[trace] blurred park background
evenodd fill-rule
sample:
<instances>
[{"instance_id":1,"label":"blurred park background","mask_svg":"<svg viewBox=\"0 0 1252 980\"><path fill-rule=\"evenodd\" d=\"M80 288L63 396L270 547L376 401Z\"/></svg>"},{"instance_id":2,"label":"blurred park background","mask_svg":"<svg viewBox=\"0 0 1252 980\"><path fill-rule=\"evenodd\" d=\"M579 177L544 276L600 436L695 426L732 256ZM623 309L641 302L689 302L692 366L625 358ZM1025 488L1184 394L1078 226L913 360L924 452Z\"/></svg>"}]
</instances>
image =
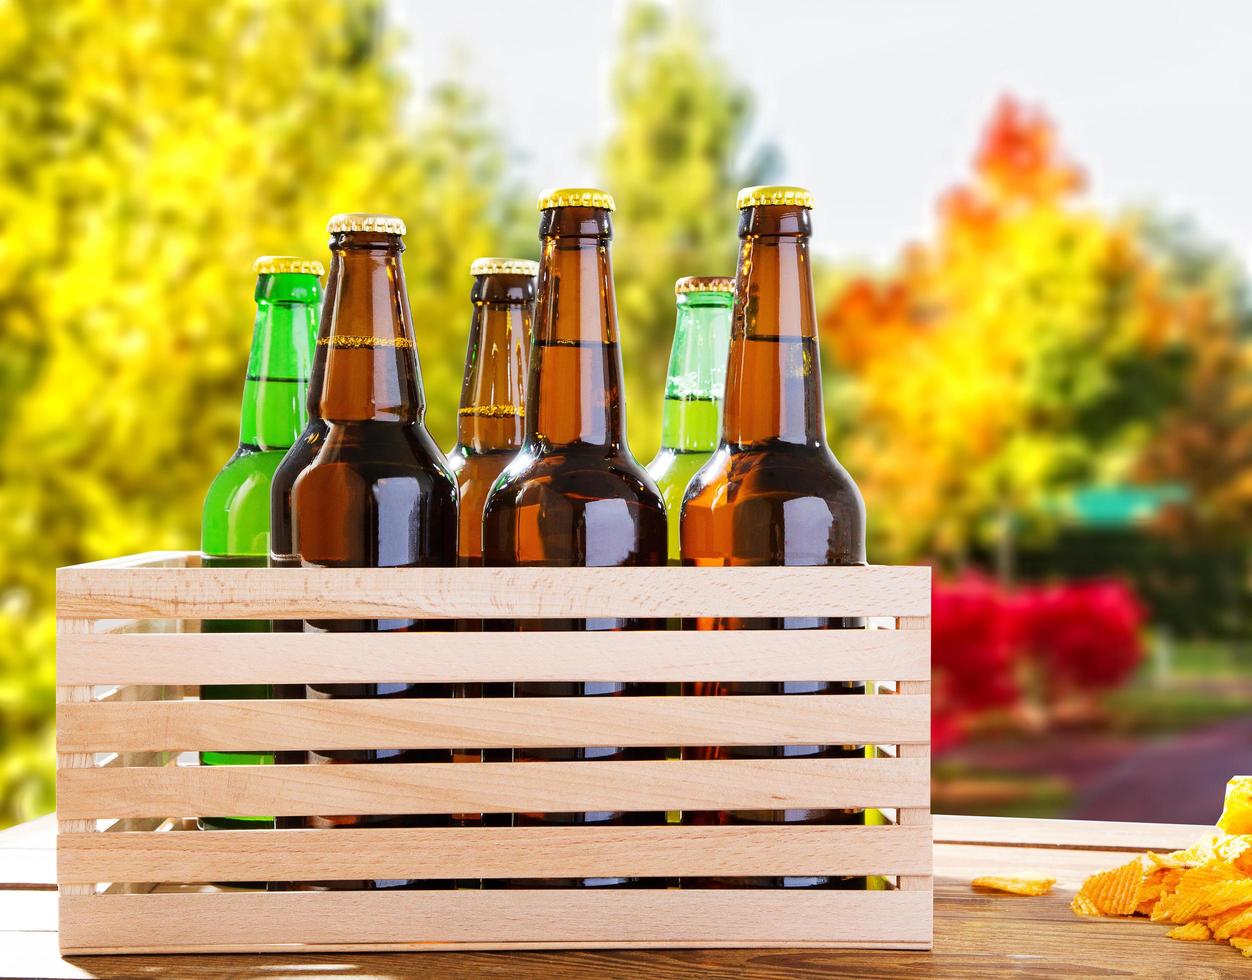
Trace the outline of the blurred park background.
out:
<instances>
[{"instance_id":1,"label":"blurred park background","mask_svg":"<svg viewBox=\"0 0 1252 980\"><path fill-rule=\"evenodd\" d=\"M1195 3L1182 18L1149 4L1092 2L1067 18L1045 4L893 3L482 3L439 10L380 1L0 2L0 338L0 826L52 809L55 566L153 549L196 547L202 493L233 448L252 317L252 258L263 253L325 254L325 218L346 209L395 212L408 222L406 266L433 433L450 447L468 322L468 263L480 254L536 255L534 197L541 184L596 182L617 196L615 257L633 450L645 462L655 450L676 277L733 270L736 188L754 182L804 183L817 191L818 296L831 441L869 502L871 561L932 563L936 570L936 809L957 812L1212 822L1223 781L1252 758L1252 667L1248 563L1252 534L1252 331L1247 59L1231 45L1239 4ZM1098 155L1069 133L1064 106L1085 108L1088 94L1106 113L1082 115ZM961 78L961 103L934 108L926 76ZM1209 135L1225 167L1186 166L1189 141ZM886 132L902 152L874 153ZM1153 48L1136 33L1156 20Z\"/></svg>"}]
</instances>

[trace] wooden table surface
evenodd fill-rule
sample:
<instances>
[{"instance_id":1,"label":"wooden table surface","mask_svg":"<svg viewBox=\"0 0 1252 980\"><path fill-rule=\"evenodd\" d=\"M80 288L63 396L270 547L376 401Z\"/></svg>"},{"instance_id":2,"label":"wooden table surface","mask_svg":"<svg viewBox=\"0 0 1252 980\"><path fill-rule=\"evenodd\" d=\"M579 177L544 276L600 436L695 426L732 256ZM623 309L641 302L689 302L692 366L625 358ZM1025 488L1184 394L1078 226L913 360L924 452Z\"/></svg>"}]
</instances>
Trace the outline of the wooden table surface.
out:
<instances>
[{"instance_id":1,"label":"wooden table surface","mask_svg":"<svg viewBox=\"0 0 1252 980\"><path fill-rule=\"evenodd\" d=\"M103 978L143 977L268 978L279 980L305 976L349 980L406 977L541 977L548 980L579 976L648 980L690 976L709 978L902 977L1168 977L1172 980L1252 976L1252 965L1227 945L1166 940L1167 927L1142 921L1082 920L1068 910L1070 898L1086 874L1127 861L1128 851L1181 849L1209 828L1192 826L935 816L935 946L933 952L785 950L698 950L605 952L294 954L60 958L57 947L54 821L46 817L0 832L0 977ZM968 883L974 875L1019 870L1046 870L1059 880L1051 896L1032 898L973 892Z\"/></svg>"}]
</instances>

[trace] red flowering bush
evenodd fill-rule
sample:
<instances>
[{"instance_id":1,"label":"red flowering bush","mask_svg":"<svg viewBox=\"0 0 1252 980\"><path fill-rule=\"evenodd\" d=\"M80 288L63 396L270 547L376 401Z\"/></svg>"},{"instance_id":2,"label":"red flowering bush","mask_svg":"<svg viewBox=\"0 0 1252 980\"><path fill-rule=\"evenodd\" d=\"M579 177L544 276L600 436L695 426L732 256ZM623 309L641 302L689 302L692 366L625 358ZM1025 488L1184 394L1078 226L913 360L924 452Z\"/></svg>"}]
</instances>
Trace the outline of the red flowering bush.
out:
<instances>
[{"instance_id":1,"label":"red flowering bush","mask_svg":"<svg viewBox=\"0 0 1252 980\"><path fill-rule=\"evenodd\" d=\"M1006 594L991 580L971 575L954 582L940 585L934 592L932 628L934 672L942 678L943 695L949 706L967 711L975 711L1012 704L1020 693L1013 674L1012 637L1005 614Z\"/></svg>"},{"instance_id":2,"label":"red flowering bush","mask_svg":"<svg viewBox=\"0 0 1252 980\"><path fill-rule=\"evenodd\" d=\"M1146 617L1144 608L1126 584L1113 580L1095 580L1022 591L1014 602L1011 628L1015 645L1030 657L1050 687L1069 686L1089 691L1113 687L1125 681L1143 659L1142 631Z\"/></svg>"},{"instance_id":3,"label":"red flowering bush","mask_svg":"<svg viewBox=\"0 0 1252 980\"><path fill-rule=\"evenodd\" d=\"M939 753L959 742L973 719L991 710L1017 707L1027 693L1048 708L1069 697L1085 698L1126 681L1142 659L1145 610L1126 584L1113 580L1097 580L1007 591L989 579L971 575L952 582L936 584L933 599L933 751Z\"/></svg>"},{"instance_id":4,"label":"red flowering bush","mask_svg":"<svg viewBox=\"0 0 1252 980\"><path fill-rule=\"evenodd\" d=\"M933 751L938 753L960 741L968 718L982 711L1014 703L1020 695L1014 676L1012 650L1004 616L1005 595L992 581L971 574L955 582L937 584L933 594L932 625L932 667L933 671L932 730Z\"/></svg>"}]
</instances>

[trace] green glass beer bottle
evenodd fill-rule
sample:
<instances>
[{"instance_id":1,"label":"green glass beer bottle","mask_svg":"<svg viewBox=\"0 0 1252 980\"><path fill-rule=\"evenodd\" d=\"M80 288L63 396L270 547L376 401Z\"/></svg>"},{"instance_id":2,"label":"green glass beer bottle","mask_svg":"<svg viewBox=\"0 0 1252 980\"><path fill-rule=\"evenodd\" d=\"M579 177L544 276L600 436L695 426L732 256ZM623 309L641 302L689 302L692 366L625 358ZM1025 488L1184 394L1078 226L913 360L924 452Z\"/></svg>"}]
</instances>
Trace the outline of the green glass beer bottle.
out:
<instances>
[{"instance_id":1,"label":"green glass beer bottle","mask_svg":"<svg viewBox=\"0 0 1252 980\"><path fill-rule=\"evenodd\" d=\"M271 480L277 466L300 435L306 421L305 404L322 294L320 278L325 270L319 262L296 257L264 256L255 261L257 311L243 394L239 446L220 471L207 492L203 508L201 548L205 567L265 567L269 550ZM272 754L260 752L202 752L199 759L202 765L265 764L273 761ZM200 690L202 699L243 699L269 696L267 686L205 686ZM200 826L212 829L253 828L273 824L271 817L214 817L201 819ZM204 621L204 632L268 632L269 622L263 621Z\"/></svg>"},{"instance_id":2,"label":"green glass beer bottle","mask_svg":"<svg viewBox=\"0 0 1252 980\"><path fill-rule=\"evenodd\" d=\"M661 448L646 468L661 492L668 516L668 552L670 562L679 562L679 519L683 495L691 479L717 447L734 296L734 280L727 277L683 277L676 282L677 318L663 401Z\"/></svg>"}]
</instances>

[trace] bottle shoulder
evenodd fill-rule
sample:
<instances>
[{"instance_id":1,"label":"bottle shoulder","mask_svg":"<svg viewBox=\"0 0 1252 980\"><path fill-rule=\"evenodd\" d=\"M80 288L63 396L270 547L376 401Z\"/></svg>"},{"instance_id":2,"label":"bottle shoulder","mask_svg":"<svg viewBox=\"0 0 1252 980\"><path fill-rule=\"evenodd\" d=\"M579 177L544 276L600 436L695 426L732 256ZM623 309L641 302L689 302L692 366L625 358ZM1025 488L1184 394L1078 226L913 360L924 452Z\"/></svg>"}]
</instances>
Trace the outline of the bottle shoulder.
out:
<instances>
[{"instance_id":1,"label":"bottle shoulder","mask_svg":"<svg viewBox=\"0 0 1252 980\"><path fill-rule=\"evenodd\" d=\"M785 496L820 496L838 499L853 498L860 500L860 491L852 477L827 447L779 443L757 447L737 449L723 445L706 460L693 477L691 485L692 493L712 491L720 487L733 488L741 493L764 492Z\"/></svg>"},{"instance_id":2,"label":"bottle shoulder","mask_svg":"<svg viewBox=\"0 0 1252 980\"><path fill-rule=\"evenodd\" d=\"M305 468L313 461L325 440L327 429L326 423L319 418L311 418L298 439L286 453L276 468L273 478L273 487L288 490Z\"/></svg>"},{"instance_id":3,"label":"bottle shoulder","mask_svg":"<svg viewBox=\"0 0 1252 980\"><path fill-rule=\"evenodd\" d=\"M526 501L549 497L563 497L574 503L608 499L619 499L664 514L664 505L656 483L645 468L626 453L605 455L602 451L550 451L538 454L523 448L503 470L488 502L488 506L522 505Z\"/></svg>"},{"instance_id":4,"label":"bottle shoulder","mask_svg":"<svg viewBox=\"0 0 1252 980\"><path fill-rule=\"evenodd\" d=\"M363 488L380 485L384 481L394 487L403 481L413 484L432 497L456 500L457 484L445 458L425 429L406 423L330 423L325 438L314 456L296 477L293 488L318 484L328 487Z\"/></svg>"},{"instance_id":5,"label":"bottle shoulder","mask_svg":"<svg viewBox=\"0 0 1252 980\"><path fill-rule=\"evenodd\" d=\"M218 497L231 494L240 488L254 484L259 480L263 480L267 488L277 468L285 456L285 450L264 450L253 447L240 446L217 473L210 484L207 496Z\"/></svg>"},{"instance_id":6,"label":"bottle shoulder","mask_svg":"<svg viewBox=\"0 0 1252 980\"><path fill-rule=\"evenodd\" d=\"M281 451L241 449L232 456L215 477L206 492L202 509L201 548L209 555L253 555L266 553L270 518L271 485L274 472L283 455Z\"/></svg>"}]
</instances>

